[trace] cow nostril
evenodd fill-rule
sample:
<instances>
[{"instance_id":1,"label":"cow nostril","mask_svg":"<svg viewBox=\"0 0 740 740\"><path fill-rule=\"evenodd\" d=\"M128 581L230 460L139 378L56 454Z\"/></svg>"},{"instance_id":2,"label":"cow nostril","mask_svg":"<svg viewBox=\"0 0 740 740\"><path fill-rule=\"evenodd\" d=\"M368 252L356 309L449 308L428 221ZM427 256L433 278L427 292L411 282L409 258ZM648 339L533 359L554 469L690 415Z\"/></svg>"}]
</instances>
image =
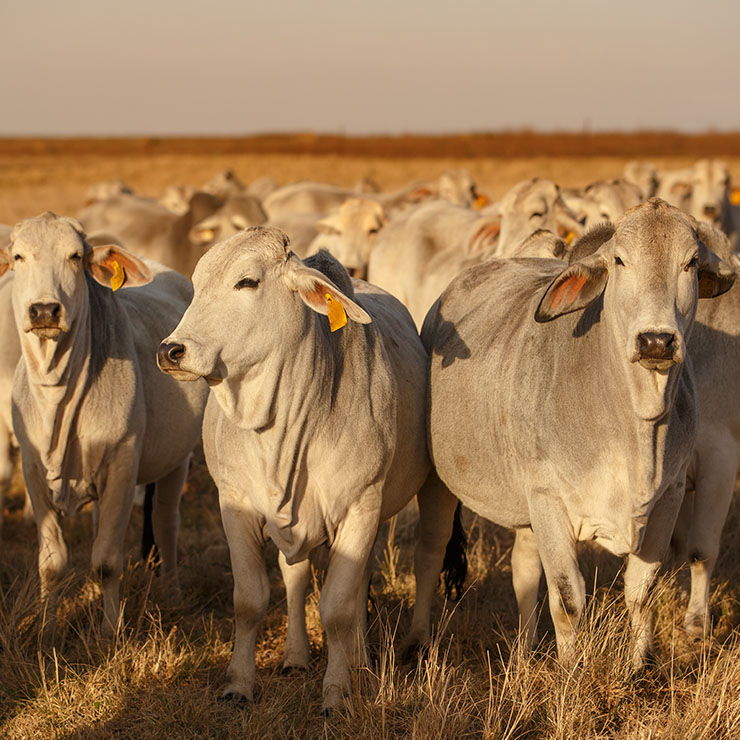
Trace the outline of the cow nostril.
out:
<instances>
[{"instance_id":1,"label":"cow nostril","mask_svg":"<svg viewBox=\"0 0 740 740\"><path fill-rule=\"evenodd\" d=\"M56 320L58 320L60 316L61 306L57 303L55 304L51 304L50 309L51 317Z\"/></svg>"},{"instance_id":2,"label":"cow nostril","mask_svg":"<svg viewBox=\"0 0 740 740\"><path fill-rule=\"evenodd\" d=\"M671 333L661 333L647 332L639 334L638 341L638 346L640 357L647 359L669 359L673 357L675 346L675 335Z\"/></svg>"},{"instance_id":3,"label":"cow nostril","mask_svg":"<svg viewBox=\"0 0 740 740\"><path fill-rule=\"evenodd\" d=\"M167 367L178 366L181 359L185 352L185 348L182 344L176 343L161 343L157 351L157 356L158 362L161 367Z\"/></svg>"}]
</instances>

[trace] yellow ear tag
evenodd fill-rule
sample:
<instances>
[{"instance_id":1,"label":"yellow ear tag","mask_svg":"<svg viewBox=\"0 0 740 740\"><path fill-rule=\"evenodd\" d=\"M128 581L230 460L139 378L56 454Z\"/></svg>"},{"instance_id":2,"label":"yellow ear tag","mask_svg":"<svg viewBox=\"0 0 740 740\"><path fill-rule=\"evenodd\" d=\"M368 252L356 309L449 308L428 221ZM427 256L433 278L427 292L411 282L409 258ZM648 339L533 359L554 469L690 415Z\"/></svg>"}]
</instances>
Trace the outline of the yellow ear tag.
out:
<instances>
[{"instance_id":1,"label":"yellow ear tag","mask_svg":"<svg viewBox=\"0 0 740 740\"><path fill-rule=\"evenodd\" d=\"M734 188L731 194L730 199L732 205L740 205L740 188Z\"/></svg>"},{"instance_id":2,"label":"yellow ear tag","mask_svg":"<svg viewBox=\"0 0 740 740\"><path fill-rule=\"evenodd\" d=\"M328 315L331 333L341 328L346 325L347 321L345 310L341 303L333 299L328 292L324 296L328 305Z\"/></svg>"},{"instance_id":3,"label":"yellow ear tag","mask_svg":"<svg viewBox=\"0 0 740 740\"><path fill-rule=\"evenodd\" d=\"M111 264L113 268L113 275L110 282L111 288L114 292L120 288L125 281L125 274L123 269L120 264L116 260L112 260Z\"/></svg>"},{"instance_id":4,"label":"yellow ear tag","mask_svg":"<svg viewBox=\"0 0 740 740\"><path fill-rule=\"evenodd\" d=\"M575 236L575 234L573 231L569 231L565 237L565 241L567 245L570 245L573 240Z\"/></svg>"}]
</instances>

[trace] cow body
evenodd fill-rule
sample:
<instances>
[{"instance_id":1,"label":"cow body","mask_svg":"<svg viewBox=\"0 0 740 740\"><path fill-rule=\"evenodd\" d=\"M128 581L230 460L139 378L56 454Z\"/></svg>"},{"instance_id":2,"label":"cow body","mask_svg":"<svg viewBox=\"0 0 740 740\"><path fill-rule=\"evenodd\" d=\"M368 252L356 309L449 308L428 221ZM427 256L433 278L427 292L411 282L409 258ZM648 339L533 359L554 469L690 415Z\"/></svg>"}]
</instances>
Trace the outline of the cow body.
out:
<instances>
[{"instance_id":1,"label":"cow body","mask_svg":"<svg viewBox=\"0 0 740 740\"><path fill-rule=\"evenodd\" d=\"M575 628L586 592L575 554L576 541L594 540L614 554L627 557L625 595L631 614L634 638L633 665L641 666L652 639L652 621L645 602L671 535L684 492L684 478L697 428L696 392L686 345L694 319L697 293L707 298L729 288L734 277L698 239L689 219L658 199L628 211L613 237L593 255L564 270L562 262L537 260L492 260L459 276L431 309L421 336L431 356L429 433L431 457L441 480L464 504L492 521L518 530L512 561L515 591L531 643L540 573L544 566L559 651L564 660L573 658ZM420 501L422 525L417 555L417 603L412 634L423 640L429 627L421 616L428 610L434 570L441 564L438 533L449 536L454 499L441 492ZM696 274L706 270L708 283L698 292Z\"/></svg>"},{"instance_id":2,"label":"cow body","mask_svg":"<svg viewBox=\"0 0 740 740\"><path fill-rule=\"evenodd\" d=\"M204 447L209 468L218 486L220 505L234 570L237 631L225 696L251 699L254 681L254 642L257 625L266 611L269 592L264 560L264 542L269 537L278 546L288 594L289 626L285 665L308 665L308 650L303 603L308 575L308 555L320 547L329 546L329 564L320 607L329 647L329 662L324 681L324 708L333 708L349 686L349 659L361 652L364 639L365 570L380 521L394 515L411 499L425 479L429 467L424 428L424 385L427 358L407 311L388 294L358 280L352 285L345 270L324 251L302 263L287 248L287 236L274 229L251 229L215 246L201 261L194 275L195 297L177 329L159 349L159 367L181 378L206 377L213 389L204 420ZM330 331L326 294L341 304L350 320L344 328Z\"/></svg>"}]
</instances>

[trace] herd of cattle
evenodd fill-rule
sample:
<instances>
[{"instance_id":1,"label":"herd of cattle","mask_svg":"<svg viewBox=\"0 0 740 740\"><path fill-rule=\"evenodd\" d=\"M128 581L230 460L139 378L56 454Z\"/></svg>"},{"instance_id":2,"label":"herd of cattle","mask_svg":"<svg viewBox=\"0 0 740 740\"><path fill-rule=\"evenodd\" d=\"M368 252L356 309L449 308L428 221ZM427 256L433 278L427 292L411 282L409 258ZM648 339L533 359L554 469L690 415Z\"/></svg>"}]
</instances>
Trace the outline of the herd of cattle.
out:
<instances>
[{"instance_id":1,"label":"herd of cattle","mask_svg":"<svg viewBox=\"0 0 740 740\"><path fill-rule=\"evenodd\" d=\"M319 607L329 649L322 706L332 710L350 687L350 666L364 659L366 594L377 527L417 497L419 517L415 562L417 592L408 646L429 641L432 601L441 569L463 563L456 517L460 502L487 519L516 530L511 569L525 641L535 640L538 587L544 569L560 658L573 660L576 629L586 596L575 543L591 539L627 561L623 581L633 634L632 666L639 671L651 646L653 627L648 597L668 548L691 563L691 594L684 627L702 634L708 623L709 586L740 460L740 295L731 289L740 263L733 250L735 205L726 166L706 159L686 170L661 172L643 162L630 163L621 178L567 190L539 177L517 184L498 203L489 203L465 171L449 171L390 193L365 180L351 190L307 181L280 187L268 177L246 186L227 170L199 189L172 187L159 201L134 195L121 181L96 186L76 219L47 213L0 230L0 320L5 330L0 356L0 486L7 489L12 471L11 442L17 441L39 541L39 572L52 640L58 582L68 562L60 518L94 500L96 528L91 564L102 580L105 627L118 624L124 537L138 486L155 484L151 520L162 563L161 577L177 589L178 507L191 452L202 437L206 460L216 485L233 568L236 635L224 697L251 700L255 678L255 638L270 595L263 548L268 537L277 545L287 595L288 625L284 666L308 668L310 655L304 615L310 553L326 547L329 559Z\"/></svg>"}]
</instances>

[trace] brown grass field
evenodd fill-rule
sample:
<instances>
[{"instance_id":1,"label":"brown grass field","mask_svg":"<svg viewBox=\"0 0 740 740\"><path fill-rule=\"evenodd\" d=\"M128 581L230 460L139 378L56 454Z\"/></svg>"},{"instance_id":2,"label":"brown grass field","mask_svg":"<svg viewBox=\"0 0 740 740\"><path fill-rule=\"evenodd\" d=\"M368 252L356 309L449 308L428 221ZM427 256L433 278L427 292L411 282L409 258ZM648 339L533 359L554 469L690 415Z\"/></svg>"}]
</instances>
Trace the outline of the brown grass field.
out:
<instances>
[{"instance_id":1,"label":"brown grass field","mask_svg":"<svg viewBox=\"0 0 740 740\"><path fill-rule=\"evenodd\" d=\"M665 571L655 598L657 618L655 662L637 679L628 672L628 632L621 592L620 562L584 546L582 564L590 596L581 634L581 659L570 672L557 664L552 628L545 609L540 626L541 645L531 656L523 655L516 641L516 613L509 563L511 533L468 516L470 573L467 591L459 603L436 609L440 625L427 662L402 666L398 649L408 628L414 593L412 572L413 524L406 520L381 536L379 566L372 580L369 629L370 665L356 672L354 689L343 710L321 717L321 682L327 656L318 615L318 577L309 598L308 620L313 656L312 671L305 675L281 675L280 666L285 627L284 593L274 552L270 552L272 595L269 612L258 638L256 701L242 709L218 702L233 640L232 578L215 489L201 460L196 460L183 498L180 546L182 601L174 603L158 591L157 578L137 560L142 514L136 508L127 537L129 564L123 579L124 621L120 635L108 642L98 632L102 612L97 585L87 575L92 540L89 510L65 522L73 567L60 604L58 633L52 650L41 649L35 526L22 521L22 481L18 475L6 500L0 571L0 736L10 738L125 738L404 738L589 739L593 738L710 740L740 737L740 508L732 505L712 589L713 634L701 642L688 642L680 628L686 601L687 571ZM225 151L193 144L192 150L146 151L144 146L76 145L0 142L0 224L49 210L72 216L81 206L85 188L98 181L120 176L138 192L157 196L168 183L200 184L228 165L246 182L268 173L283 183L308 178L348 185L367 174L387 189L453 167L466 167L493 199L522 178L540 174L568 187L619 174L634 150L597 156L537 154L514 156L391 156ZM644 150L657 165L683 167L705 151L690 150L673 157L646 145ZM728 147L711 154L722 154L739 180L740 152Z\"/></svg>"}]
</instances>

